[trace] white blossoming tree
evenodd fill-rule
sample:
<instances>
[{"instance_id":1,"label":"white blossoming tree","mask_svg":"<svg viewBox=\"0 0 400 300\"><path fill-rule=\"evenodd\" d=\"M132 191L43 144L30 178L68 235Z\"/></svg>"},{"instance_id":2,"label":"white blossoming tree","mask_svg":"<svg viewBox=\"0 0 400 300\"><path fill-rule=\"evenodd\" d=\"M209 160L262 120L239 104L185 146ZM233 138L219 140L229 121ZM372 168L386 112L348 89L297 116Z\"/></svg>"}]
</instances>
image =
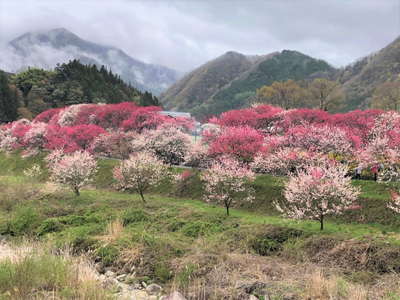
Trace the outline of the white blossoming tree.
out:
<instances>
[{"instance_id":1,"label":"white blossoming tree","mask_svg":"<svg viewBox=\"0 0 400 300\"><path fill-rule=\"evenodd\" d=\"M327 160L316 165L311 162L304 170L298 170L297 173L290 176L284 190L284 194L285 200L275 203L277 209L288 217L299 219L312 219L320 221L320 229L323 230L324 226L324 217L329 214L341 214L347 209L351 208L360 193L359 189L351 185L351 178L346 176L348 170L347 166L338 164Z\"/></svg>"},{"instance_id":2,"label":"white blossoming tree","mask_svg":"<svg viewBox=\"0 0 400 300\"><path fill-rule=\"evenodd\" d=\"M255 179L254 173L248 168L241 165L238 161L231 158L223 157L219 161L214 163L211 167L202 173L201 178L205 183L205 200L208 202L212 202L225 205L227 215L229 216L229 208L233 205L239 202L251 202L254 198L254 190L247 184Z\"/></svg>"},{"instance_id":3,"label":"white blossoming tree","mask_svg":"<svg viewBox=\"0 0 400 300\"><path fill-rule=\"evenodd\" d=\"M151 153L144 152L140 152L135 155L130 156L130 158L122 161L119 166L115 167L113 172L114 178L117 182L117 187L122 190L133 191L139 194L143 202L145 202L144 193L151 187L161 182L168 174L168 165L165 164Z\"/></svg>"},{"instance_id":4,"label":"white blossoming tree","mask_svg":"<svg viewBox=\"0 0 400 300\"><path fill-rule=\"evenodd\" d=\"M71 154L64 154L59 151L50 154L48 159L47 159L52 181L61 184L69 186L75 193L78 197L80 194L80 189L91 181L97 170L97 163L94 157L90 154L88 152L82 151L75 152Z\"/></svg>"}]
</instances>

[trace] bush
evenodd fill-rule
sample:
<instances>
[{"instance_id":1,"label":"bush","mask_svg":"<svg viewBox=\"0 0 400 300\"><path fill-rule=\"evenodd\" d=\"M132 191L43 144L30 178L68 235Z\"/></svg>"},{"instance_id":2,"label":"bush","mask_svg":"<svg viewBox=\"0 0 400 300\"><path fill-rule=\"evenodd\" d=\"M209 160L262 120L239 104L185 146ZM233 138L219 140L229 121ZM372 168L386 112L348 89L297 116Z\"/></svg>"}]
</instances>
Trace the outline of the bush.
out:
<instances>
[{"instance_id":1,"label":"bush","mask_svg":"<svg viewBox=\"0 0 400 300\"><path fill-rule=\"evenodd\" d=\"M61 231L63 226L57 218L49 218L51 219L44 220L37 230L37 234L40 236L46 234L46 233L57 232Z\"/></svg>"},{"instance_id":2,"label":"bush","mask_svg":"<svg viewBox=\"0 0 400 300\"><path fill-rule=\"evenodd\" d=\"M305 234L300 230L290 228L269 226L264 232L257 234L255 238L250 241L250 245L253 250L258 254L263 256L267 256L277 252L283 248L283 244L290 239L297 238Z\"/></svg>"},{"instance_id":3,"label":"bush","mask_svg":"<svg viewBox=\"0 0 400 300\"><path fill-rule=\"evenodd\" d=\"M102 263L105 267L113 265L118 258L119 252L119 250L115 247L111 245L106 245L96 250L96 254L100 259Z\"/></svg>"},{"instance_id":4,"label":"bush","mask_svg":"<svg viewBox=\"0 0 400 300\"><path fill-rule=\"evenodd\" d=\"M9 224L9 233L16 236L23 235L29 235L33 233L40 223L40 219L38 214L33 208L29 207L19 207L16 212Z\"/></svg>"}]
</instances>

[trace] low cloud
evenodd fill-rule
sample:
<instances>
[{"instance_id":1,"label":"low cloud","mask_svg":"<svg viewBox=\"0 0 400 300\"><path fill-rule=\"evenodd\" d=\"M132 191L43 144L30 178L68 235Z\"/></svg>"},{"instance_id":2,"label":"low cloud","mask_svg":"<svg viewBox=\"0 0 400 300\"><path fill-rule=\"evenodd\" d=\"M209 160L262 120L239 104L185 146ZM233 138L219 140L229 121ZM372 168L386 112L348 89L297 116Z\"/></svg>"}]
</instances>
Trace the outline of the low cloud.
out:
<instances>
[{"instance_id":1,"label":"low cloud","mask_svg":"<svg viewBox=\"0 0 400 300\"><path fill-rule=\"evenodd\" d=\"M325 60L335 66L342 66L385 46L400 34L400 0L388 0L321 1L313 0L303 1L229 0L190 1L122 0L112 1L90 0L60 0L56 1L42 0L0 0L0 43L4 46L7 42L28 31L45 30L60 27L64 27L87 40L120 48L133 57L149 63L159 64L183 71L187 71L227 51L232 50L248 54L264 54L283 49L294 49ZM8 50L6 59L1 60L3 66L14 64L13 53Z\"/></svg>"}]
</instances>

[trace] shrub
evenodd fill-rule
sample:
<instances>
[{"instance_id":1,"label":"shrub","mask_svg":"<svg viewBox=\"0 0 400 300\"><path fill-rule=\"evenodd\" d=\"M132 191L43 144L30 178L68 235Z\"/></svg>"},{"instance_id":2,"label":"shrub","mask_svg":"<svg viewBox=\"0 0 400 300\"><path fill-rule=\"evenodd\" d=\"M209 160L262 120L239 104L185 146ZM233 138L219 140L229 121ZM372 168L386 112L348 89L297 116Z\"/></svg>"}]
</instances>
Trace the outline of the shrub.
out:
<instances>
[{"instance_id":1,"label":"shrub","mask_svg":"<svg viewBox=\"0 0 400 300\"><path fill-rule=\"evenodd\" d=\"M256 237L250 241L250 245L256 252L258 254L263 256L267 256L275 253L283 249L283 244L287 241L291 239L301 237L299 236L305 235L303 231L285 227L281 227L269 226L262 232L256 235Z\"/></svg>"},{"instance_id":2,"label":"shrub","mask_svg":"<svg viewBox=\"0 0 400 300\"><path fill-rule=\"evenodd\" d=\"M40 218L37 212L33 208L29 207L19 207L16 211L14 215L9 224L9 233L16 236L33 234L35 230L40 223Z\"/></svg>"},{"instance_id":3,"label":"shrub","mask_svg":"<svg viewBox=\"0 0 400 300\"><path fill-rule=\"evenodd\" d=\"M113 246L111 245L106 245L96 250L96 254L100 259L102 263L105 267L113 265L116 261L119 255L119 250Z\"/></svg>"},{"instance_id":4,"label":"shrub","mask_svg":"<svg viewBox=\"0 0 400 300\"><path fill-rule=\"evenodd\" d=\"M48 233L61 231L62 229L62 225L57 218L51 218L43 221L37 230L37 234L40 236Z\"/></svg>"}]
</instances>

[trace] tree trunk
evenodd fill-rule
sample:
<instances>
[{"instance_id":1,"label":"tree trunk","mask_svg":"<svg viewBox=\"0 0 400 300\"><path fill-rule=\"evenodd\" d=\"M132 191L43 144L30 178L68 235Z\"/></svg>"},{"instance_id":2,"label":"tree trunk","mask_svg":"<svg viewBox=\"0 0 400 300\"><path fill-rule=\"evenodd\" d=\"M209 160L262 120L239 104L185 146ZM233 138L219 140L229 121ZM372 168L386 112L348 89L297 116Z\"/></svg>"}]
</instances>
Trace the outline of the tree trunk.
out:
<instances>
[{"instance_id":1,"label":"tree trunk","mask_svg":"<svg viewBox=\"0 0 400 300\"><path fill-rule=\"evenodd\" d=\"M139 191L139 193L144 204L145 203L146 203L144 196L142 191Z\"/></svg>"},{"instance_id":2,"label":"tree trunk","mask_svg":"<svg viewBox=\"0 0 400 300\"><path fill-rule=\"evenodd\" d=\"M76 196L80 196L80 193L79 188L75 187L74 190L74 192Z\"/></svg>"},{"instance_id":3,"label":"tree trunk","mask_svg":"<svg viewBox=\"0 0 400 300\"><path fill-rule=\"evenodd\" d=\"M324 227L324 215L321 215L320 218L320 230L322 231Z\"/></svg>"},{"instance_id":4,"label":"tree trunk","mask_svg":"<svg viewBox=\"0 0 400 300\"><path fill-rule=\"evenodd\" d=\"M226 206L226 213L228 217L229 215L229 206Z\"/></svg>"}]
</instances>

